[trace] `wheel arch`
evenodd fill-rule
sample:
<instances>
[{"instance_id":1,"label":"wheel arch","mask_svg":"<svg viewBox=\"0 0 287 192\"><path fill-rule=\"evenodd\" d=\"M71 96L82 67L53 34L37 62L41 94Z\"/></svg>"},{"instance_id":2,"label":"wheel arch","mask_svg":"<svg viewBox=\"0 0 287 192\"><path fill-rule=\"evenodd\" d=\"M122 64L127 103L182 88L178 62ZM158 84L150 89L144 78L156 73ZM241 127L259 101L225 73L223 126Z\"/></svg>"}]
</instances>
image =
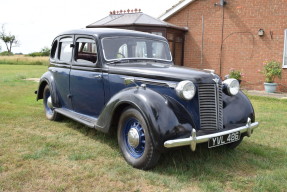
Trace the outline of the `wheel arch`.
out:
<instances>
[{"instance_id":1,"label":"wheel arch","mask_svg":"<svg viewBox=\"0 0 287 192\"><path fill-rule=\"evenodd\" d=\"M143 117L146 121L151 137L152 141L158 150L165 149L163 145L164 141L171 138L186 137L187 134L190 135L191 130L194 125L192 118L187 111L183 107L179 107L179 104L160 94L150 89L136 88L128 88L120 92L111 98L102 112L98 119L96 128L97 128L104 132L115 132L122 112L128 107L132 107L137 109L141 113Z\"/></svg>"},{"instance_id":2,"label":"wheel arch","mask_svg":"<svg viewBox=\"0 0 287 192\"><path fill-rule=\"evenodd\" d=\"M57 93L55 84L54 79L50 71L44 73L40 80L37 92L37 96L36 99L37 101L41 99L43 99L43 93L44 89L48 84L51 92L52 101L54 107L60 107L60 102Z\"/></svg>"},{"instance_id":3,"label":"wheel arch","mask_svg":"<svg viewBox=\"0 0 287 192\"><path fill-rule=\"evenodd\" d=\"M48 86L48 82L45 80L43 80L39 85L37 93L37 99L36 97L37 101L41 99L43 99L43 95L44 89L46 86L47 84Z\"/></svg>"},{"instance_id":4,"label":"wheel arch","mask_svg":"<svg viewBox=\"0 0 287 192\"><path fill-rule=\"evenodd\" d=\"M110 126L109 133L114 134L112 133L116 133L117 129L117 126L120 118L120 114L128 108L130 107L134 107L135 106L130 103L126 102L119 104L115 109L113 112L111 120L111 124Z\"/></svg>"}]
</instances>

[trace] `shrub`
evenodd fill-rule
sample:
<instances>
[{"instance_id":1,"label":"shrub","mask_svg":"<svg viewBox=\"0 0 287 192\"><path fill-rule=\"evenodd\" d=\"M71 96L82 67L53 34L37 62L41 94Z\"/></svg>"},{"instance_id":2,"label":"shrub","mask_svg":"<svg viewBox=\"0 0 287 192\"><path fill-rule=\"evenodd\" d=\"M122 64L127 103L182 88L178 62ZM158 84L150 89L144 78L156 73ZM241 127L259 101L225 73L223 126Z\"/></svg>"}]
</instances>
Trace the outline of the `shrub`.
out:
<instances>
[{"instance_id":1,"label":"shrub","mask_svg":"<svg viewBox=\"0 0 287 192\"><path fill-rule=\"evenodd\" d=\"M273 60L271 61L266 61L262 64L264 64L262 73L264 74L265 78L265 82L269 83L273 83L275 78L277 78L275 77L281 78L282 72L281 63Z\"/></svg>"},{"instance_id":2,"label":"shrub","mask_svg":"<svg viewBox=\"0 0 287 192\"><path fill-rule=\"evenodd\" d=\"M46 47L42 48L40 52L34 52L27 55L33 57L45 56L49 56L50 52L50 49Z\"/></svg>"},{"instance_id":3,"label":"shrub","mask_svg":"<svg viewBox=\"0 0 287 192\"><path fill-rule=\"evenodd\" d=\"M229 78L233 78L238 80L242 80L241 79L243 75L239 70L237 70L231 69L229 75L228 76Z\"/></svg>"},{"instance_id":4,"label":"shrub","mask_svg":"<svg viewBox=\"0 0 287 192\"><path fill-rule=\"evenodd\" d=\"M1 51L0 56L12 56L13 54L13 53L6 51L2 52Z\"/></svg>"},{"instance_id":5,"label":"shrub","mask_svg":"<svg viewBox=\"0 0 287 192\"><path fill-rule=\"evenodd\" d=\"M43 47L41 51L42 55L43 56L49 56L50 54L50 49L48 47L44 47L44 49Z\"/></svg>"},{"instance_id":6,"label":"shrub","mask_svg":"<svg viewBox=\"0 0 287 192\"><path fill-rule=\"evenodd\" d=\"M35 52L28 54L28 56L35 57L43 56L41 52Z\"/></svg>"}]
</instances>

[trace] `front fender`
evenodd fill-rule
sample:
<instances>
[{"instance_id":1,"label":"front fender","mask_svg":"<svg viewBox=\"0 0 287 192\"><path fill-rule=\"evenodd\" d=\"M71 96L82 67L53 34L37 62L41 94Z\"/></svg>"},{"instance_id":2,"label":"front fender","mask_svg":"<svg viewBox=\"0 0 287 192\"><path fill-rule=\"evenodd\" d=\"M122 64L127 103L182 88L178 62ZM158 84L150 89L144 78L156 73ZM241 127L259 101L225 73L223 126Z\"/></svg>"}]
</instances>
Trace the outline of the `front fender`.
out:
<instances>
[{"instance_id":1,"label":"front fender","mask_svg":"<svg viewBox=\"0 0 287 192\"><path fill-rule=\"evenodd\" d=\"M52 73L50 71L46 71L48 72L44 73L40 79L38 88L37 93L37 98L36 96L37 101L41 99L43 99L43 95L44 89L46 86L47 85L49 85L50 90L52 99L53 106L58 107L60 107L60 103L56 93L57 93L56 90L55 82Z\"/></svg>"},{"instance_id":2,"label":"front fender","mask_svg":"<svg viewBox=\"0 0 287 192\"><path fill-rule=\"evenodd\" d=\"M224 112L223 110L224 118L224 126L227 128L231 128L245 125L247 121L248 118L250 118L252 123L255 122L255 113L252 105L250 101L246 95L240 91L237 95L233 96L224 95L223 98L223 104Z\"/></svg>"},{"instance_id":3,"label":"front fender","mask_svg":"<svg viewBox=\"0 0 287 192\"><path fill-rule=\"evenodd\" d=\"M177 138L186 137L186 135L190 135L191 131L194 126L194 122L192 120L192 116L186 111L184 107L175 100L167 96L158 93L150 89L141 87L137 88L134 87L125 89L113 96L107 104L103 111L99 117L97 124L97 128L105 132L110 131L112 123L117 125L118 122L112 122L118 120L120 116L122 111L127 107L133 107L139 110L145 119L147 123L149 132L151 133L152 141L156 148L161 151L165 150L163 145L165 141L173 138Z\"/></svg>"}]
</instances>

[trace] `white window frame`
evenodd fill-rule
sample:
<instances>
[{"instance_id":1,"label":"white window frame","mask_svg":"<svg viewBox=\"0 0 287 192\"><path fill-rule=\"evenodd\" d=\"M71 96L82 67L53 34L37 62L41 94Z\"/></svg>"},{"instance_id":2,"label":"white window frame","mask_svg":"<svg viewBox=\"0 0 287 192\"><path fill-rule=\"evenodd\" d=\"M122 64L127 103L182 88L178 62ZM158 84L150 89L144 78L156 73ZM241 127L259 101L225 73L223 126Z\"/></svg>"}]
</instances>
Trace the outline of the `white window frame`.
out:
<instances>
[{"instance_id":1,"label":"white window frame","mask_svg":"<svg viewBox=\"0 0 287 192\"><path fill-rule=\"evenodd\" d=\"M287 29L285 29L284 32L284 44L283 55L283 59L282 68L287 68Z\"/></svg>"}]
</instances>

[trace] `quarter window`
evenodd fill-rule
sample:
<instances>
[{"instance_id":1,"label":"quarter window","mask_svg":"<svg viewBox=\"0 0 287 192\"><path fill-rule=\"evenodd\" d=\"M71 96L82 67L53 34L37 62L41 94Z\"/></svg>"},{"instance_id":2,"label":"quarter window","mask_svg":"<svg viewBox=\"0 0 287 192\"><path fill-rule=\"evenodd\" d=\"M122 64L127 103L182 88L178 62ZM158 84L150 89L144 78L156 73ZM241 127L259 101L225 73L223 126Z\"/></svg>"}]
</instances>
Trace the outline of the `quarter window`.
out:
<instances>
[{"instance_id":1,"label":"quarter window","mask_svg":"<svg viewBox=\"0 0 287 192\"><path fill-rule=\"evenodd\" d=\"M50 57L52 60L55 56L56 50L57 49L57 45L58 41L56 39L53 43L51 50Z\"/></svg>"},{"instance_id":2,"label":"quarter window","mask_svg":"<svg viewBox=\"0 0 287 192\"><path fill-rule=\"evenodd\" d=\"M71 46L73 43L73 39L71 38L64 38L60 40L59 47L59 52L58 56L60 61L66 62L70 62L71 61L72 51L72 46Z\"/></svg>"},{"instance_id":3,"label":"quarter window","mask_svg":"<svg viewBox=\"0 0 287 192\"><path fill-rule=\"evenodd\" d=\"M77 63L86 64L93 64L97 62L97 47L95 41L92 39L84 38L80 38L78 39L77 39L76 43L75 58L74 58Z\"/></svg>"},{"instance_id":4,"label":"quarter window","mask_svg":"<svg viewBox=\"0 0 287 192\"><path fill-rule=\"evenodd\" d=\"M287 29L285 29L284 34L284 45L283 60L283 68L287 68Z\"/></svg>"}]
</instances>

